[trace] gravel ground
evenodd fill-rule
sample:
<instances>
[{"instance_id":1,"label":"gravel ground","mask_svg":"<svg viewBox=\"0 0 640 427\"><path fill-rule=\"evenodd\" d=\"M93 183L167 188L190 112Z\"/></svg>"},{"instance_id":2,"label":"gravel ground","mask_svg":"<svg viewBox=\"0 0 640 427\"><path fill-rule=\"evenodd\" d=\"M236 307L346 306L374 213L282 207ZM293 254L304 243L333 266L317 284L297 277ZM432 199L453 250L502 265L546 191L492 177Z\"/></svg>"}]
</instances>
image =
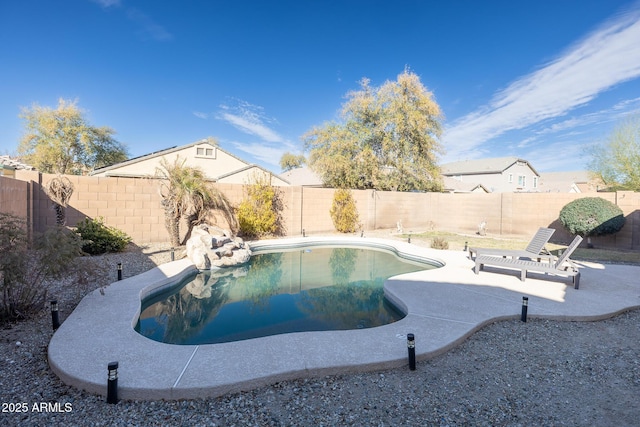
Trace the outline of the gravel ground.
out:
<instances>
[{"instance_id":1,"label":"gravel ground","mask_svg":"<svg viewBox=\"0 0 640 427\"><path fill-rule=\"evenodd\" d=\"M187 425L192 426L400 426L458 426L640 426L640 310L633 310L607 320L596 322L560 322L531 319L526 323L515 320L498 322L483 328L458 347L435 359L419 362L414 372L408 368L283 382L251 391L209 399L165 402L122 401L116 405L107 404L104 397L91 395L63 384L48 368L47 346L52 334L50 313L46 307L38 318L0 328L0 397L2 426L94 425L143 426ZM51 284L52 297L58 298L63 321L87 291L116 280L116 263L123 262L123 277L137 274L169 260L169 251L160 244L99 257L100 263L107 268L88 289L72 289L63 283Z\"/></svg>"}]
</instances>

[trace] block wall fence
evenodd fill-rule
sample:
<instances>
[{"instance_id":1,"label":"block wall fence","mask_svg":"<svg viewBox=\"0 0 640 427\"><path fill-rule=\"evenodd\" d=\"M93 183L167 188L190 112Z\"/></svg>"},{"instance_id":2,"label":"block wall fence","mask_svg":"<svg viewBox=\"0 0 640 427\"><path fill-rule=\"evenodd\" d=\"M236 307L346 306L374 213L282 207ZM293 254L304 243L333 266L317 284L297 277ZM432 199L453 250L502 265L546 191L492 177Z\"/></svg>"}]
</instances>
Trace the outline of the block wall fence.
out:
<instances>
[{"instance_id":1,"label":"block wall fence","mask_svg":"<svg viewBox=\"0 0 640 427\"><path fill-rule=\"evenodd\" d=\"M599 196L618 205L626 217L625 227L617 235L594 238L594 243L600 246L631 250L640 249L640 192L586 193L501 193L479 194L415 193L357 190L354 194L364 232L381 229L395 230L398 222L402 223L405 233L435 230L471 234L477 233L480 222L486 221L488 236L528 238L541 226L557 229L552 242L567 243L573 238L563 228L557 219L563 206L576 198ZM68 176L75 187L67 212L67 225L72 226L84 218L103 217L106 224L116 227L127 233L138 244L161 242L168 242L169 238L164 225L164 213L161 205L160 180L153 179L73 176ZM55 223L53 205L42 187L55 176L29 171L16 171L16 178L0 177L0 210L26 218L30 231L42 232ZM287 236L300 236L304 230L307 235L335 232L329 213L333 196L333 189L294 187L281 187L285 208L283 214ZM239 204L244 194L242 184L215 184L235 206Z\"/></svg>"}]
</instances>

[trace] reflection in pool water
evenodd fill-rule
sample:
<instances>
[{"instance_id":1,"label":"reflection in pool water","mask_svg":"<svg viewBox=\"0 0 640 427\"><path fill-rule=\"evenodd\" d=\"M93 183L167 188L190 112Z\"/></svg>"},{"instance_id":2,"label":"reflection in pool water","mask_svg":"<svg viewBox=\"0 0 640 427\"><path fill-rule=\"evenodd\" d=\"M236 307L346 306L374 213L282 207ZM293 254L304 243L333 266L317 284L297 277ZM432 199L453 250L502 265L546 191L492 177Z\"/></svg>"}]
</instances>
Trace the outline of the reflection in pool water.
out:
<instances>
[{"instance_id":1,"label":"reflection in pool water","mask_svg":"<svg viewBox=\"0 0 640 427\"><path fill-rule=\"evenodd\" d=\"M201 272L185 279L169 291L145 300L136 330L145 336L157 341L175 344L209 344L233 341L291 332L368 328L391 323L404 317L384 299L383 284L387 278L400 274L434 268L431 264L404 261L391 253L379 250L354 248L313 248L281 252L255 254L245 266Z\"/></svg>"}]
</instances>

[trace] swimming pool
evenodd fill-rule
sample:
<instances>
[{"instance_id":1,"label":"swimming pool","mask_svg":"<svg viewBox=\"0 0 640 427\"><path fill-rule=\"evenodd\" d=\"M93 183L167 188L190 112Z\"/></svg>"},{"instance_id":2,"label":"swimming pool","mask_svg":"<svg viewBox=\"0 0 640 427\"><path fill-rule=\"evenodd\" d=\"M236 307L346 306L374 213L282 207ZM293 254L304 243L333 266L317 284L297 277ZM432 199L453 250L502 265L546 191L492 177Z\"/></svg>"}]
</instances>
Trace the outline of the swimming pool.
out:
<instances>
[{"instance_id":1,"label":"swimming pool","mask_svg":"<svg viewBox=\"0 0 640 427\"><path fill-rule=\"evenodd\" d=\"M144 300L135 331L158 342L185 345L213 344L294 332L341 330L370 328L392 323L405 316L385 299L383 286L386 279L397 275L436 268L435 264L420 260L404 259L389 250L355 247L327 247L307 246L275 251L263 250L254 255L248 264L238 267L199 272L184 279L171 288Z\"/></svg>"}]
</instances>

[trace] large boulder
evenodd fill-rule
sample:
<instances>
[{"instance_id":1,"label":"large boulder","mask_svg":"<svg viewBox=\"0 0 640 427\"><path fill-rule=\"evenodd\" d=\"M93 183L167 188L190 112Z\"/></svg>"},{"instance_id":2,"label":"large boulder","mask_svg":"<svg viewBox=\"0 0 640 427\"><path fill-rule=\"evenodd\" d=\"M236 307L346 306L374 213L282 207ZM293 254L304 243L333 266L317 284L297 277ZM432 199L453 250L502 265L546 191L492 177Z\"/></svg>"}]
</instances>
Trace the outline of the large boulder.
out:
<instances>
[{"instance_id":1,"label":"large boulder","mask_svg":"<svg viewBox=\"0 0 640 427\"><path fill-rule=\"evenodd\" d=\"M248 262L251 256L251 251L249 247L241 238L232 236L229 231L213 226L202 224L193 228L190 239L186 242L186 252L187 256L194 264L198 269L203 270L240 265Z\"/></svg>"}]
</instances>

